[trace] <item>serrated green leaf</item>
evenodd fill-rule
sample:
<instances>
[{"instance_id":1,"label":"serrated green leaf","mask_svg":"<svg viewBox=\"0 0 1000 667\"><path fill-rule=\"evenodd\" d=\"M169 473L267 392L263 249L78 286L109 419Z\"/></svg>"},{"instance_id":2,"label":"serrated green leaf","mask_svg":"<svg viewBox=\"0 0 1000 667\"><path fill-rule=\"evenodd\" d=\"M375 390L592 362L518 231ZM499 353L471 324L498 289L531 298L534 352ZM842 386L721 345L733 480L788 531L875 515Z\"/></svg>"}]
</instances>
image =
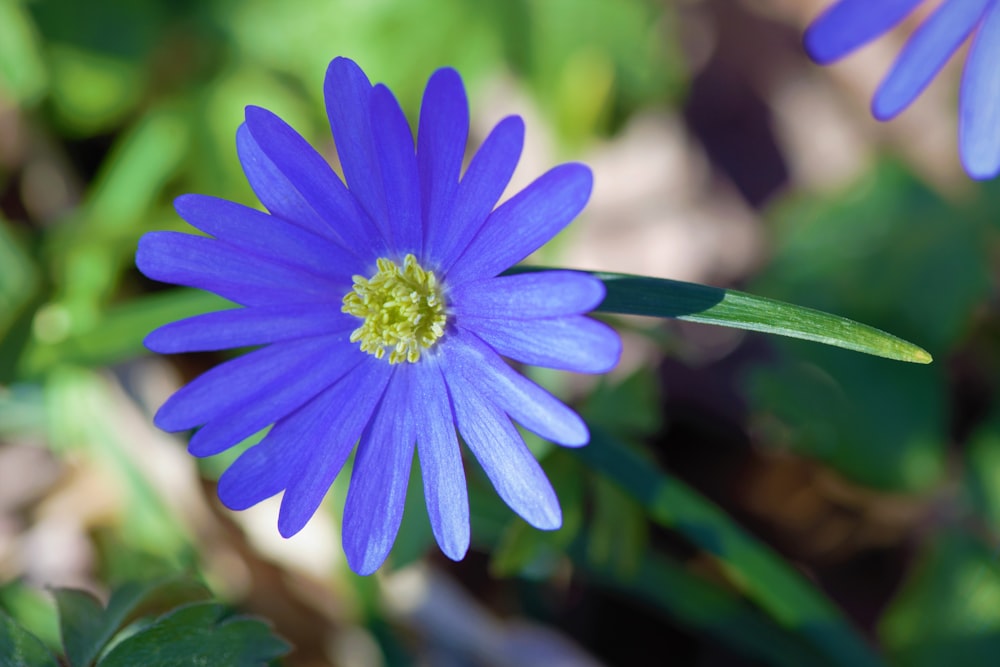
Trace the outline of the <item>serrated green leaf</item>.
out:
<instances>
[{"instance_id":1,"label":"serrated green leaf","mask_svg":"<svg viewBox=\"0 0 1000 667\"><path fill-rule=\"evenodd\" d=\"M658 471L645 460L596 426L592 429L590 445L573 451L590 469L611 479L643 506L650 520L677 531L689 541L713 556L736 585L780 625L800 635L832 663L851 667L866 666L875 667L883 663L834 606L776 554L745 532L720 509L682 482Z\"/></svg>"},{"instance_id":2,"label":"serrated green leaf","mask_svg":"<svg viewBox=\"0 0 1000 667\"><path fill-rule=\"evenodd\" d=\"M39 639L23 628L7 615L0 610L0 667L58 667L59 663Z\"/></svg>"},{"instance_id":3,"label":"serrated green leaf","mask_svg":"<svg viewBox=\"0 0 1000 667\"><path fill-rule=\"evenodd\" d=\"M144 614L158 613L178 604L208 598L208 592L202 585L176 576L147 582L129 582L113 591L106 609L91 595L83 591L71 589L58 589L54 591L60 615L60 624L65 652L72 667L84 667L91 665L114 635L130 621Z\"/></svg>"},{"instance_id":4,"label":"serrated green leaf","mask_svg":"<svg viewBox=\"0 0 1000 667\"><path fill-rule=\"evenodd\" d=\"M65 653L71 667L88 667L97 656L103 643L101 639L103 635L103 607L99 600L86 591L65 588L53 591L60 617L60 627Z\"/></svg>"},{"instance_id":5,"label":"serrated green leaf","mask_svg":"<svg viewBox=\"0 0 1000 667\"><path fill-rule=\"evenodd\" d=\"M265 664L285 654L291 649L286 642L274 635L269 625L260 619L244 616L230 616L222 605L214 603L195 603L169 612L150 625L120 643L99 663L99 667L133 667L138 664L147 667L187 667L193 664L204 664L216 667L239 667Z\"/></svg>"},{"instance_id":6,"label":"serrated green leaf","mask_svg":"<svg viewBox=\"0 0 1000 667\"><path fill-rule=\"evenodd\" d=\"M595 310L602 312L672 318L772 334L807 340L901 361L926 364L932 361L931 355L920 347L878 329L841 317L812 309L738 291L672 280L614 273L591 272L603 281L607 289L606 300Z\"/></svg>"}]
</instances>

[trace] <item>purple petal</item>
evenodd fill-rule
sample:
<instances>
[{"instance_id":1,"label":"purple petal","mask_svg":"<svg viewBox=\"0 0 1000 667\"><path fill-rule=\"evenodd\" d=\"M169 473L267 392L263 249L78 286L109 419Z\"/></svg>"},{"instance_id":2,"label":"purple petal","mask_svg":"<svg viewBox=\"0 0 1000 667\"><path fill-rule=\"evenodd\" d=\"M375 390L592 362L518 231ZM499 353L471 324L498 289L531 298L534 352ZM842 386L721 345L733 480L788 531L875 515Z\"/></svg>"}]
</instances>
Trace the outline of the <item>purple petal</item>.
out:
<instances>
[{"instance_id":1,"label":"purple petal","mask_svg":"<svg viewBox=\"0 0 1000 667\"><path fill-rule=\"evenodd\" d=\"M351 276L360 272L365 268L355 256L329 239L275 217L230 201L202 195L183 195L175 200L175 207L179 215L196 228L217 238L225 243L264 258L304 269L312 273L343 278L349 286Z\"/></svg>"},{"instance_id":2,"label":"purple petal","mask_svg":"<svg viewBox=\"0 0 1000 667\"><path fill-rule=\"evenodd\" d=\"M136 265L147 277L163 282L198 288L213 292L242 305L254 306L277 302L290 302L319 299L343 292L345 284L337 279L318 276L290 266L278 264L246 253L214 239L176 232L149 232L140 239L136 255Z\"/></svg>"},{"instance_id":3,"label":"purple petal","mask_svg":"<svg viewBox=\"0 0 1000 667\"><path fill-rule=\"evenodd\" d=\"M410 383L411 369L405 364L396 368L374 417L360 440L344 510L343 545L351 569L358 574L367 575L378 569L385 560L396 538L403 513L417 429L415 422L416 415L411 408Z\"/></svg>"},{"instance_id":4,"label":"purple petal","mask_svg":"<svg viewBox=\"0 0 1000 667\"><path fill-rule=\"evenodd\" d=\"M483 398L476 387L470 384L461 373L452 373L450 362L444 371L459 428L462 437L479 462L500 496L508 506L530 524L542 530L557 530L562 524L561 512L556 495L543 471L508 418Z\"/></svg>"},{"instance_id":5,"label":"purple petal","mask_svg":"<svg viewBox=\"0 0 1000 667\"><path fill-rule=\"evenodd\" d=\"M586 206L592 187L591 171L585 165L572 163L558 166L549 171L494 211L460 258L447 273L449 282L454 285L470 280L492 277L527 257L563 229Z\"/></svg>"},{"instance_id":6,"label":"purple petal","mask_svg":"<svg viewBox=\"0 0 1000 667\"><path fill-rule=\"evenodd\" d=\"M167 324L151 332L144 341L146 347L155 352L165 354L198 351L212 351L320 336L349 331L357 328L359 320L341 312L339 302L326 302L279 304L210 312Z\"/></svg>"},{"instance_id":7,"label":"purple petal","mask_svg":"<svg viewBox=\"0 0 1000 667\"><path fill-rule=\"evenodd\" d=\"M807 29L804 38L805 47L811 57L820 64L827 64L832 62L880 36L902 21L923 0L841 0L824 11Z\"/></svg>"},{"instance_id":8,"label":"purple petal","mask_svg":"<svg viewBox=\"0 0 1000 667\"><path fill-rule=\"evenodd\" d=\"M327 364L331 358L342 364L346 354L330 354L347 348L346 335L340 335L305 339L286 343L277 343L230 360L209 370L173 394L159 409L154 420L159 428L172 432L185 430L204 424L219 415L241 409L246 403L258 394L266 395L296 387L303 378L315 380L316 374L309 372L320 363ZM300 404L318 392L314 391L307 396L301 396Z\"/></svg>"},{"instance_id":9,"label":"purple petal","mask_svg":"<svg viewBox=\"0 0 1000 667\"><path fill-rule=\"evenodd\" d=\"M293 184L302 197L328 225L338 242L361 257L378 257L386 250L383 240L370 229L370 221L351 194L319 153L289 125L268 110L248 105L246 109L246 124L255 142L287 180Z\"/></svg>"},{"instance_id":10,"label":"purple petal","mask_svg":"<svg viewBox=\"0 0 1000 667\"><path fill-rule=\"evenodd\" d=\"M363 362L352 372L332 387L319 403L323 407L313 440L301 446L311 446L310 459L298 476L290 481L282 500L278 523L279 533L286 538L299 532L316 511L380 402L391 373L391 365L366 354Z\"/></svg>"},{"instance_id":11,"label":"purple petal","mask_svg":"<svg viewBox=\"0 0 1000 667\"><path fill-rule=\"evenodd\" d=\"M303 360L313 362L306 366L301 362L297 368L289 367L283 383L265 388L259 388L247 397L244 402L216 415L196 432L190 439L188 449L192 455L201 457L214 455L225 450L296 410L322 391L356 368L364 358L364 354L354 347L341 344L339 349L317 358Z\"/></svg>"},{"instance_id":12,"label":"purple petal","mask_svg":"<svg viewBox=\"0 0 1000 667\"><path fill-rule=\"evenodd\" d=\"M444 217L451 208L456 193L468 138L469 120L468 104L462 80L454 69L443 68L434 72L429 80L423 96L419 122L417 154L421 184L422 217L426 240L432 223Z\"/></svg>"},{"instance_id":13,"label":"purple petal","mask_svg":"<svg viewBox=\"0 0 1000 667\"><path fill-rule=\"evenodd\" d=\"M470 541L469 508L465 475L460 448L456 436L454 419L443 378L437 365L429 361L414 367L411 386L412 410L421 415L419 419L420 427L417 434L417 446L423 482L426 505L433 532L442 551L453 560L460 560L466 555Z\"/></svg>"},{"instance_id":14,"label":"purple petal","mask_svg":"<svg viewBox=\"0 0 1000 667\"><path fill-rule=\"evenodd\" d=\"M541 437L565 446L583 446L589 441L589 433L586 425L578 415L544 389L516 372L489 347L474 335L460 330L448 341L446 379L450 385L457 376L461 376L468 385L523 426Z\"/></svg>"},{"instance_id":15,"label":"purple petal","mask_svg":"<svg viewBox=\"0 0 1000 667\"><path fill-rule=\"evenodd\" d=\"M238 128L236 139L238 156L248 181L259 200L272 214L300 227L320 235L336 237L330 226L303 197L301 192L292 184L263 152L244 123Z\"/></svg>"},{"instance_id":16,"label":"purple petal","mask_svg":"<svg viewBox=\"0 0 1000 667\"><path fill-rule=\"evenodd\" d=\"M380 84L373 89L371 101L373 125L380 129L373 137L381 170L371 177L382 179L387 213L387 233L390 246L399 257L409 253L420 254L423 236L421 219L420 186L413 137L405 115L389 89Z\"/></svg>"},{"instance_id":17,"label":"purple petal","mask_svg":"<svg viewBox=\"0 0 1000 667\"><path fill-rule=\"evenodd\" d=\"M328 116L343 172L349 188L368 215L384 233L388 227L385 197L380 176L380 168L373 140L373 132L371 124L371 105L372 85L358 65L347 58L339 57L330 62L324 84L324 94Z\"/></svg>"},{"instance_id":18,"label":"purple petal","mask_svg":"<svg viewBox=\"0 0 1000 667\"><path fill-rule=\"evenodd\" d=\"M464 283L452 289L448 296L451 311L458 317L466 316L503 319L529 319L581 314L592 310L602 302L606 291L603 283L594 276L584 273L569 271L544 271L497 277Z\"/></svg>"},{"instance_id":19,"label":"purple petal","mask_svg":"<svg viewBox=\"0 0 1000 667\"><path fill-rule=\"evenodd\" d=\"M614 368L620 357L621 343L617 333L605 324L583 316L569 316L565 317L528 320L508 320L477 318L462 318L460 326L472 331L481 338L499 354L523 363L582 373L604 373Z\"/></svg>"},{"instance_id":20,"label":"purple petal","mask_svg":"<svg viewBox=\"0 0 1000 667\"><path fill-rule=\"evenodd\" d=\"M891 71L883 81L873 98L872 111L874 116L881 120L887 120L898 114L919 95L973 30L986 8L995 0L966 0L962 2L947 2L940 6L914 33L896 60Z\"/></svg>"},{"instance_id":21,"label":"purple petal","mask_svg":"<svg viewBox=\"0 0 1000 667\"><path fill-rule=\"evenodd\" d=\"M322 394L301 409L277 422L264 439L241 454L221 476L216 490L220 500L227 508L238 511L244 510L284 490L293 478L298 476L301 467L307 463L310 448L301 446L312 435L309 431L315 420L313 413L317 403L321 404Z\"/></svg>"},{"instance_id":22,"label":"purple petal","mask_svg":"<svg viewBox=\"0 0 1000 667\"><path fill-rule=\"evenodd\" d=\"M1000 173L1000 3L994 2L985 17L972 43L962 80L959 108L959 145L962 162L970 176L977 179L989 179Z\"/></svg>"},{"instance_id":23,"label":"purple petal","mask_svg":"<svg viewBox=\"0 0 1000 667\"><path fill-rule=\"evenodd\" d=\"M436 259L438 264L437 268L443 272L451 267L482 227L508 184L514 172L522 150L524 135L524 123L519 117L512 116L504 119L496 126L476 153L459 184L450 208L442 212L440 216L428 220L427 241L425 248L425 256Z\"/></svg>"}]
</instances>

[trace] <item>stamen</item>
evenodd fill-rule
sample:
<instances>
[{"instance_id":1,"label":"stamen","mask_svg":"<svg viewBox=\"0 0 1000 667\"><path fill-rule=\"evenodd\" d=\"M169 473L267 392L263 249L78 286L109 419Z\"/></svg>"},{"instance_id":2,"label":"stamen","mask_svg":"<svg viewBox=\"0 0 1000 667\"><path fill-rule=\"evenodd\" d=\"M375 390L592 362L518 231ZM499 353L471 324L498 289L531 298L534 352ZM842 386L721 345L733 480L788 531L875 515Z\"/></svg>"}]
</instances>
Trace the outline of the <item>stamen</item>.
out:
<instances>
[{"instance_id":1,"label":"stamen","mask_svg":"<svg viewBox=\"0 0 1000 667\"><path fill-rule=\"evenodd\" d=\"M446 320L445 305L435 273L422 269L413 253L404 257L402 268L391 260L382 257L377 260L378 271L370 279L356 274L353 278L353 289L343 297L342 311L363 319L363 324L350 335L351 342L361 342L360 349L382 360L388 351L389 364L418 361L422 352L432 346L443 334Z\"/></svg>"}]
</instances>

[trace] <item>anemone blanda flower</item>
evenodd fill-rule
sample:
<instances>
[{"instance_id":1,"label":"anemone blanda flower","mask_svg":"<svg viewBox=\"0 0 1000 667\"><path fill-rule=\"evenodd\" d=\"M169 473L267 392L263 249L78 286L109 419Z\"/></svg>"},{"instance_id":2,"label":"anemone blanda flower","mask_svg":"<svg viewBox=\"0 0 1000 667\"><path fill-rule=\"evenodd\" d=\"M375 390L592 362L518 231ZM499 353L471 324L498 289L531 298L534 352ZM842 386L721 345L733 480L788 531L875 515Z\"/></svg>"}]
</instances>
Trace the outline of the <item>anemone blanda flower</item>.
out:
<instances>
[{"instance_id":1,"label":"anemone blanda flower","mask_svg":"<svg viewBox=\"0 0 1000 667\"><path fill-rule=\"evenodd\" d=\"M1000 170L1000 0L944 0L912 35L875 94L872 103L872 114L880 120L890 119L907 107L925 88L961 44L974 34L965 66L960 89L958 138L960 158L968 174L977 179L993 178ZM832 62L882 35L905 18L924 0L839 0L818 17L805 32L806 49L816 61L825 64Z\"/></svg>"},{"instance_id":2,"label":"anemone blanda flower","mask_svg":"<svg viewBox=\"0 0 1000 667\"><path fill-rule=\"evenodd\" d=\"M529 523L544 530L560 527L561 513L556 494L510 420L562 446L582 446L590 439L585 423L559 400L512 369L502 358L576 372L601 373L616 365L621 347L615 331L583 315L603 300L604 284L588 274L559 271L498 275L543 245L582 211L593 184L589 169L579 164L558 165L494 210L519 158L525 129L519 117L504 118L493 130L460 176L470 123L463 83L454 69L439 69L429 80L422 102L416 147L406 119L392 93L383 85L372 86L354 61L338 57L328 67L324 89L327 111L347 186L305 140L273 113L251 106L237 134L238 154L247 178L268 213L209 196L185 195L174 203L182 218L209 236L153 231L140 240L136 265L152 279L212 291L242 306L183 319L154 330L145 341L150 350L166 353L263 346L204 373L168 399L154 417L159 428L176 432L198 427L188 448L196 457L218 454L273 423L264 439L241 455L219 479L218 494L224 505L239 511L283 491L277 528L286 537L297 533L313 515L353 449L358 445L344 512L343 543L350 567L363 575L375 571L387 556L399 528L414 449L419 458L428 513L437 542L448 557L462 559L470 543L468 500L458 434L471 450L503 500Z\"/></svg>"}]
</instances>

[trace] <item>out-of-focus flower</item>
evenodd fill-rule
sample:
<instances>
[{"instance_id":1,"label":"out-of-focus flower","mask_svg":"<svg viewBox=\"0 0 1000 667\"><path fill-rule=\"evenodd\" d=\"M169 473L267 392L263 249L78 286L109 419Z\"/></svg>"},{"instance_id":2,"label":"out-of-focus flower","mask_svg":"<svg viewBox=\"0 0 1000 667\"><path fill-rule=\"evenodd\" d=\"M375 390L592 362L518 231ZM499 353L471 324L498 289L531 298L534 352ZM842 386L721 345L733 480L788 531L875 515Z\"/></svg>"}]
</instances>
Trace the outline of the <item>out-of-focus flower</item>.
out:
<instances>
[{"instance_id":1,"label":"out-of-focus flower","mask_svg":"<svg viewBox=\"0 0 1000 667\"><path fill-rule=\"evenodd\" d=\"M499 276L549 240L583 210L593 181L587 166L566 163L551 170L494 210L521 154L524 128L519 117L507 117L495 127L460 178L469 125L467 102L460 75L448 68L436 71L425 88L416 146L405 116L391 92L383 85L372 86L356 63L340 57L330 64L325 81L326 106L347 186L304 139L273 113L251 106L236 136L239 156L249 182L270 214L204 195L181 196L175 204L180 216L213 238L172 232L151 232L140 240L136 264L150 278L212 291L243 306L167 324L147 336L148 348L163 353L264 346L212 369L174 394L158 411L154 422L166 431L196 430L188 447L194 456L214 456L273 423L264 440L244 452L221 477L217 492L226 506L239 511L283 491L277 528L284 537L297 533L312 516L358 443L344 514L343 541L350 567L363 575L375 571L388 555L400 525L414 449L418 454L432 530L443 552L455 560L467 553L470 532L466 482L457 433L472 451L504 501L530 524L542 529L559 528L562 514L553 489L510 420L560 445L581 446L590 439L585 423L560 401L512 369L503 359L593 374L611 369L620 355L620 340L612 329L583 315L603 300L604 284L588 274L560 270Z\"/></svg>"},{"instance_id":2,"label":"out-of-focus flower","mask_svg":"<svg viewBox=\"0 0 1000 667\"><path fill-rule=\"evenodd\" d=\"M872 103L872 114L880 120L890 119L907 107L924 89L958 48L973 34L962 80L959 103L959 151L962 162L969 175L977 179L993 178L1000 170L1000 0L945 0L914 32L875 94ZM819 63L828 64L885 33L904 19L922 0L839 0L818 17L805 32L805 43L808 53Z\"/></svg>"}]
</instances>

